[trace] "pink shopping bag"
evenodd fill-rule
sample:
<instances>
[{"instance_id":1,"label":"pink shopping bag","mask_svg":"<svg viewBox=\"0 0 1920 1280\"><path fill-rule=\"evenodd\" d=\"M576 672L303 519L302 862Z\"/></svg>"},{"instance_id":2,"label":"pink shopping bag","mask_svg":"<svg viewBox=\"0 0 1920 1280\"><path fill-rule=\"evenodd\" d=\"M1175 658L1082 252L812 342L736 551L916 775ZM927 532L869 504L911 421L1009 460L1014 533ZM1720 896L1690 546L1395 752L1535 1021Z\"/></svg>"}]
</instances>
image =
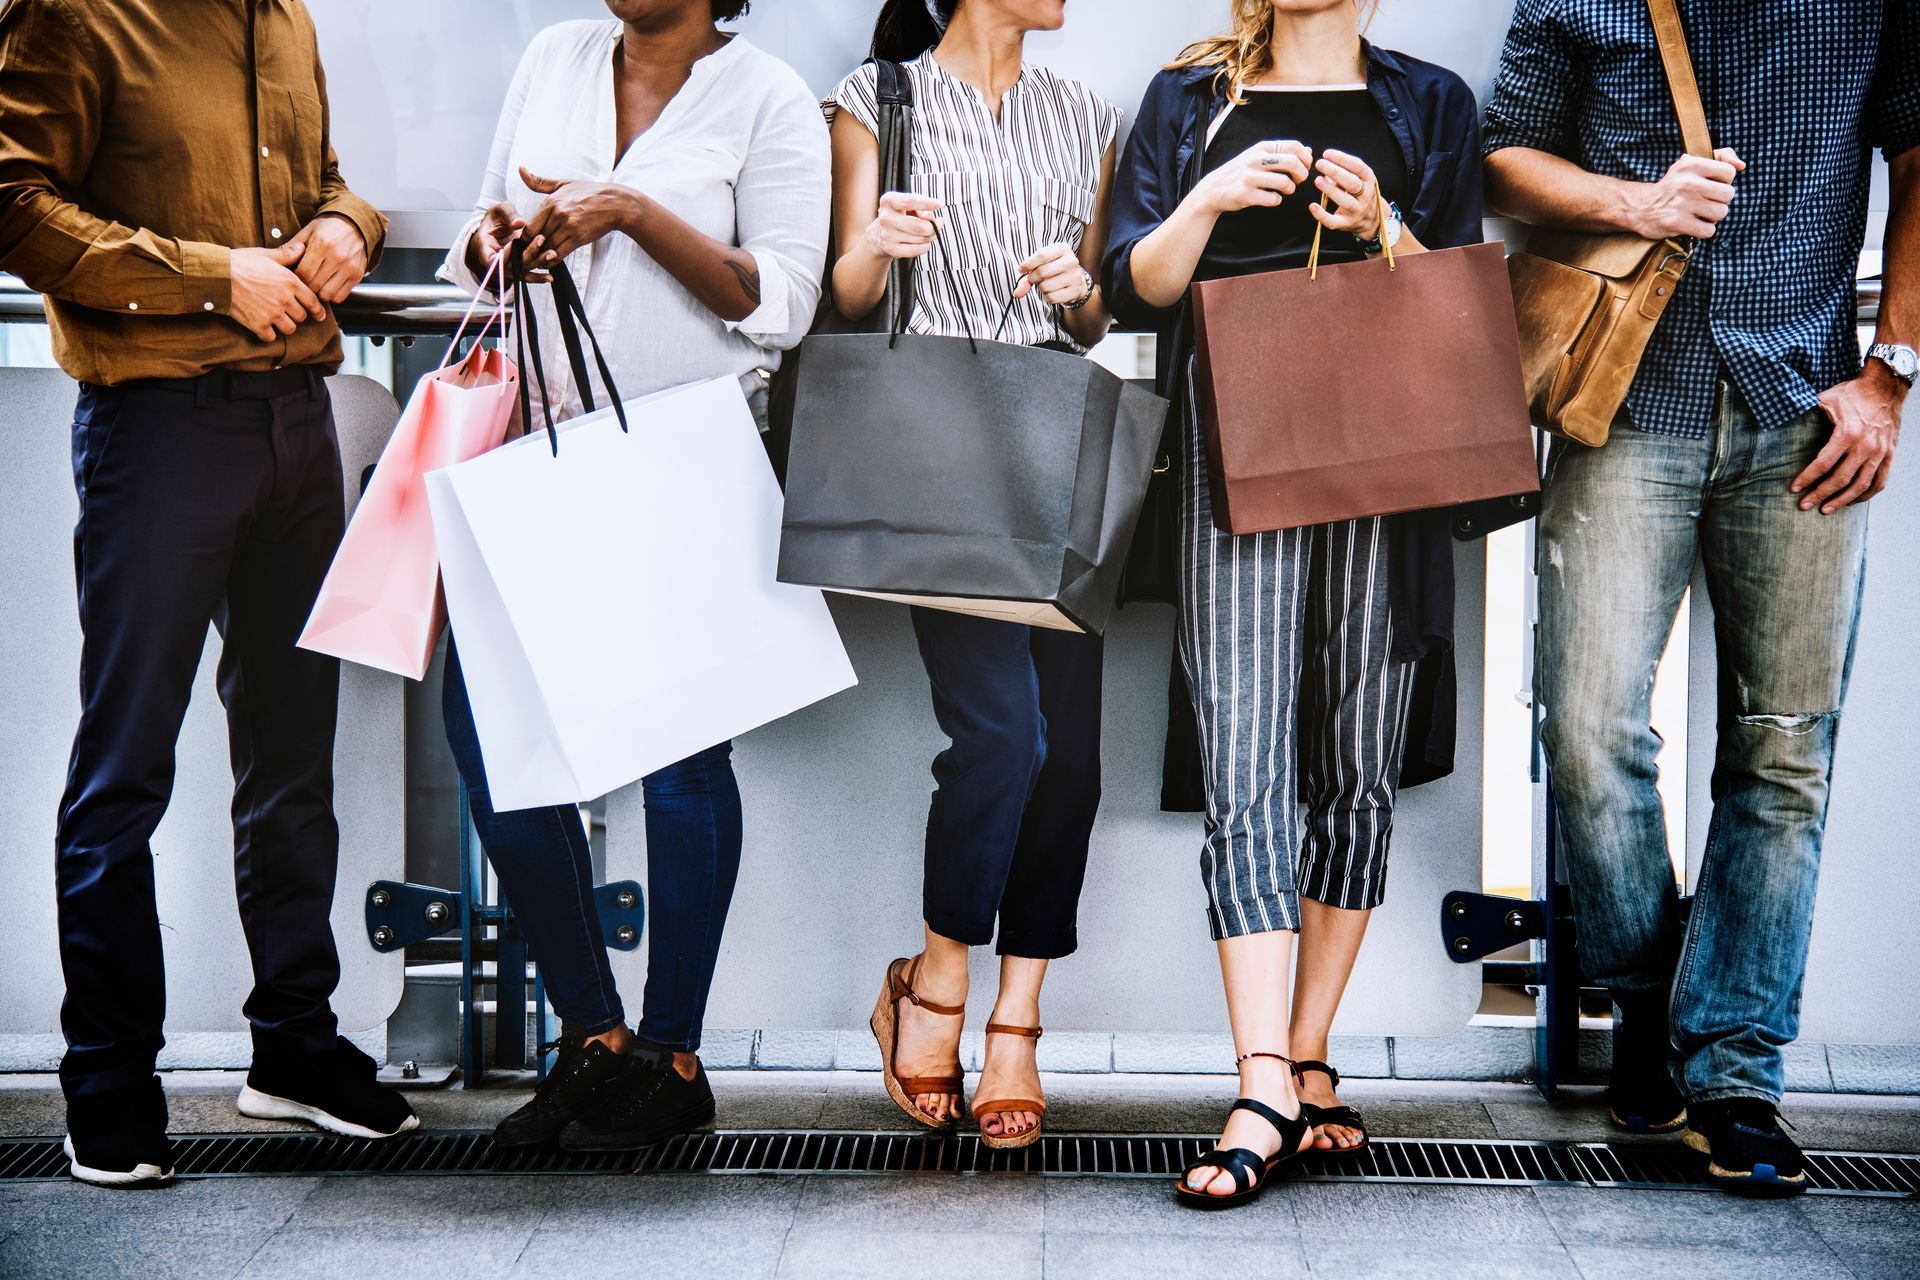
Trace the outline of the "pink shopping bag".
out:
<instances>
[{"instance_id":1,"label":"pink shopping bag","mask_svg":"<svg viewBox=\"0 0 1920 1280\"><path fill-rule=\"evenodd\" d=\"M508 433L517 397L519 371L499 350L481 345L488 329L504 315L504 307L495 312L464 359L449 364L474 310L471 305L441 367L420 380L383 452L348 527L298 643L300 647L418 680L423 677L447 618L424 475L466 461L499 447Z\"/></svg>"}]
</instances>

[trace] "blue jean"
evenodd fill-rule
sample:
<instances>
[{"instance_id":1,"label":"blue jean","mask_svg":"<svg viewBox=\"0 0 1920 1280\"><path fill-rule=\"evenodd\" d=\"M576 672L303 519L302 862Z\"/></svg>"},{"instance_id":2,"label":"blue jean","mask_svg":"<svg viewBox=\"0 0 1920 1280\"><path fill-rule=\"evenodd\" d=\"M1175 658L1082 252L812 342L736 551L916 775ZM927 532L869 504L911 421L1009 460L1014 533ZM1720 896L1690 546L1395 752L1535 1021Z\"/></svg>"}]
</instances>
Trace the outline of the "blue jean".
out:
<instances>
[{"instance_id":1,"label":"blue jean","mask_svg":"<svg viewBox=\"0 0 1920 1280\"><path fill-rule=\"evenodd\" d=\"M717 955L740 864L743 837L740 795L730 762L731 743L721 743L643 779L648 855L648 973L638 1037L660 1049L697 1051ZM593 873L586 833L577 809L566 805L496 813L490 804L483 761L456 647L450 642L443 689L443 715L450 747L468 790L474 824L543 976L549 1000L568 1026L592 1037L624 1022L623 1008L607 957L593 896Z\"/></svg>"},{"instance_id":2,"label":"blue jean","mask_svg":"<svg viewBox=\"0 0 1920 1280\"><path fill-rule=\"evenodd\" d=\"M1696 440L1621 428L1602 450L1560 444L1550 462L1541 521L1541 638L1537 684L1545 708L1544 743L1553 777L1561 855L1578 913L1582 965L1590 979L1618 994L1670 992L1675 1081L1692 1102L1734 1097L1779 1098L1784 1086L1783 1048L1796 1038L1833 755L1865 579L1867 508L1853 505L1830 516L1801 510L1789 483L1819 451L1830 429L1817 412L1773 432L1758 430L1736 394L1724 387L1711 434ZM1668 851L1654 759L1661 743L1650 727L1653 676L1696 561L1703 564L1714 612L1719 696L1712 821L1689 920L1683 924Z\"/></svg>"}]
</instances>

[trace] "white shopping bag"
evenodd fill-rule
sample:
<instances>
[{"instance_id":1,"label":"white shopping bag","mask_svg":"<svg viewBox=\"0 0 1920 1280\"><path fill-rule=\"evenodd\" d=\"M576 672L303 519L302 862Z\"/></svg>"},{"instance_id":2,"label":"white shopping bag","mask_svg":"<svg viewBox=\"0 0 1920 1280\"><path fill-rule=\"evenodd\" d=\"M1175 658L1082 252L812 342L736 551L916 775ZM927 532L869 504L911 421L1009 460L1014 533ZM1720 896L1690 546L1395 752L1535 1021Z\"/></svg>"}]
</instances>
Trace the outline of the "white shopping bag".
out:
<instances>
[{"instance_id":1,"label":"white shopping bag","mask_svg":"<svg viewBox=\"0 0 1920 1280\"><path fill-rule=\"evenodd\" d=\"M556 448L540 433L426 477L447 603L469 691L493 805L499 811L584 801L853 686L857 680L820 591L776 582L783 501L738 381L718 378L625 403L628 433L609 409L562 424Z\"/></svg>"}]
</instances>

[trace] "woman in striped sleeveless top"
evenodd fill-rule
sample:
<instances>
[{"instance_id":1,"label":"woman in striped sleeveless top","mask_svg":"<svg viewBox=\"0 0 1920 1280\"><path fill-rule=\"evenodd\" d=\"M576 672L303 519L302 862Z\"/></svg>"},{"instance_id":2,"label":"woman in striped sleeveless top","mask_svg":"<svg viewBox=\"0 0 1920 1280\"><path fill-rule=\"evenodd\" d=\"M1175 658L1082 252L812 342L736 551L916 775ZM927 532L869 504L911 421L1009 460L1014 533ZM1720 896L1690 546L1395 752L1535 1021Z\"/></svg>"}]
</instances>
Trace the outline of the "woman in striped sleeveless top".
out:
<instances>
[{"instance_id":1,"label":"woman in striped sleeveless top","mask_svg":"<svg viewBox=\"0 0 1920 1280\"><path fill-rule=\"evenodd\" d=\"M911 618L931 684L935 716L952 743L932 764L936 785L925 839L924 950L891 966L874 1016L890 1095L914 1120L934 1128L954 1122L962 1104L961 1015L968 991L968 948L997 939L1003 965L973 1114L990 1146L1025 1146L1038 1138L1044 1106L1036 1063L1039 994L1048 961L1074 951L1076 913L1098 801L1102 648L1100 638L916 607ZM840 84L834 136L835 305L851 319L862 318L880 304L892 262L917 258L913 333L988 338L1082 353L1106 334L1111 320L1093 274L1102 252L1119 112L1080 84L1022 61L1024 35L1064 25L1065 0L935 0L888 0L875 31L874 57L906 64L914 95L911 192L879 190L877 67L868 62Z\"/></svg>"},{"instance_id":2,"label":"woman in striped sleeveless top","mask_svg":"<svg viewBox=\"0 0 1920 1280\"><path fill-rule=\"evenodd\" d=\"M1276 1164L1310 1148L1356 1154L1368 1141L1362 1116L1339 1102L1328 1036L1373 910L1383 900L1397 789L1451 769L1451 742L1436 746L1432 725L1452 723L1452 543L1446 512L1358 520L1235 537L1213 519L1195 383L1191 283L1303 267L1317 242L1325 261L1360 261L1390 247L1403 256L1482 240L1478 118L1471 90L1451 71L1373 46L1360 37L1372 0L1235 0L1233 30L1188 48L1149 87L1120 167L1104 280L1124 323L1158 332L1160 391L1177 405L1185 448L1178 555L1180 652L1194 707L1206 777L1206 838L1200 861L1238 1056L1241 1092L1218 1147L1189 1169L1177 1189L1185 1202L1207 1208L1249 1200L1270 1182ZM1394 376L1392 354L1355 345L1354 379ZM1274 394L1288 395L1285 355L1275 353Z\"/></svg>"}]
</instances>

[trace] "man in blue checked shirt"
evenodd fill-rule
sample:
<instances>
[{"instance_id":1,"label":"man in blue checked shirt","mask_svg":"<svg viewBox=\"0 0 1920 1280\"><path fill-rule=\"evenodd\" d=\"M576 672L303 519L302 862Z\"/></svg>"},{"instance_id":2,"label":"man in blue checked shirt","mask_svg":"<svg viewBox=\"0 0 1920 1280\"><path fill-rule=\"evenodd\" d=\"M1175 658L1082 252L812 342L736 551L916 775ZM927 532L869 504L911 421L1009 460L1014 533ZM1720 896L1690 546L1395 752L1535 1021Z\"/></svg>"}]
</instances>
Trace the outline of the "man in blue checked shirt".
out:
<instances>
[{"instance_id":1,"label":"man in blue checked shirt","mask_svg":"<svg viewBox=\"0 0 1920 1280\"><path fill-rule=\"evenodd\" d=\"M1534 226L1694 240L1694 254L1604 448L1555 443L1541 521L1542 623L1538 679L1564 859L1580 920L1582 965L1621 1008L1610 1099L1615 1123L1644 1132L1681 1128L1716 1182L1752 1194L1790 1194L1806 1187L1802 1154L1779 1126L1784 1046L1795 1040L1833 753L1864 581L1868 501L1886 486L1920 340L1920 4L1901 0L1678 0L1715 146L1714 158L1686 156L1646 0L1519 0L1485 123L1488 202ZM1653 675L1696 560L1703 562L1714 602L1722 697L1711 832L1690 916L1684 920L1669 861L1649 719ZM1857 335L1855 286L1876 145L1893 174L1879 334L1863 367Z\"/></svg>"}]
</instances>

